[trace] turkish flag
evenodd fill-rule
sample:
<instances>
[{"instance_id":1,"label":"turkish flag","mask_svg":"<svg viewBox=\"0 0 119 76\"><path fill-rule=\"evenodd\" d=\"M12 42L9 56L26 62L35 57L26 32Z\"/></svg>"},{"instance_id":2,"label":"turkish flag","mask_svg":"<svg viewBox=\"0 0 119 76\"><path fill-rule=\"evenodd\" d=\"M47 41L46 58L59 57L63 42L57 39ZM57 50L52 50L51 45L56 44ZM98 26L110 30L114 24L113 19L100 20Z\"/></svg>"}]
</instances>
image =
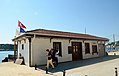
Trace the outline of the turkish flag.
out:
<instances>
[{"instance_id":1,"label":"turkish flag","mask_svg":"<svg viewBox=\"0 0 119 76\"><path fill-rule=\"evenodd\" d=\"M26 31L24 29L20 27L20 33L24 33Z\"/></svg>"},{"instance_id":2,"label":"turkish flag","mask_svg":"<svg viewBox=\"0 0 119 76\"><path fill-rule=\"evenodd\" d=\"M22 28L26 28L19 20L18 22L18 26Z\"/></svg>"}]
</instances>

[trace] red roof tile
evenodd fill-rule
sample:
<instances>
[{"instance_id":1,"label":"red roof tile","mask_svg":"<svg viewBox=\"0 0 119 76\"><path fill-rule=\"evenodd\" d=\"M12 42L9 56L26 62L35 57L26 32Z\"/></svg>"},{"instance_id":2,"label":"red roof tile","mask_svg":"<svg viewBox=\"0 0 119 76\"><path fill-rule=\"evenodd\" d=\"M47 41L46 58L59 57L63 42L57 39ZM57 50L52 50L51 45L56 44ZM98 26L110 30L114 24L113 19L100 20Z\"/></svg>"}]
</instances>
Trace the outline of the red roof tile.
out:
<instances>
[{"instance_id":1,"label":"red roof tile","mask_svg":"<svg viewBox=\"0 0 119 76\"><path fill-rule=\"evenodd\" d=\"M74 33L68 32L57 31L51 30L40 29L36 29L36 30L27 31L26 34L31 33L35 33L42 36L49 36L53 37L51 36L56 37L60 37L71 38L75 38L88 39L93 39L98 40L109 41L109 39L101 37L99 37L87 34Z\"/></svg>"}]
</instances>

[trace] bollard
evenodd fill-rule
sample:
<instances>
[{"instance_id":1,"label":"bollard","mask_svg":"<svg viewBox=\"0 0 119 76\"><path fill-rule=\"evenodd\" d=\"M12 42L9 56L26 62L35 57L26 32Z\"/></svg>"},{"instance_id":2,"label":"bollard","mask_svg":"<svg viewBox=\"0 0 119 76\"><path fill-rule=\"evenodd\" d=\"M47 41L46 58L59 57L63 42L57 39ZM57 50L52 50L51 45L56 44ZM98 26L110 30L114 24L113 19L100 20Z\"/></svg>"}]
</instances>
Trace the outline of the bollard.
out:
<instances>
[{"instance_id":1,"label":"bollard","mask_svg":"<svg viewBox=\"0 0 119 76\"><path fill-rule=\"evenodd\" d=\"M115 70L115 76L118 76L117 69L116 67Z\"/></svg>"},{"instance_id":2,"label":"bollard","mask_svg":"<svg viewBox=\"0 0 119 76\"><path fill-rule=\"evenodd\" d=\"M48 74L48 69L46 65L46 74Z\"/></svg>"},{"instance_id":3,"label":"bollard","mask_svg":"<svg viewBox=\"0 0 119 76\"><path fill-rule=\"evenodd\" d=\"M37 65L35 63L35 70L37 70Z\"/></svg>"},{"instance_id":4,"label":"bollard","mask_svg":"<svg viewBox=\"0 0 119 76\"><path fill-rule=\"evenodd\" d=\"M63 72L63 76L65 76L66 71L64 69Z\"/></svg>"}]
</instances>

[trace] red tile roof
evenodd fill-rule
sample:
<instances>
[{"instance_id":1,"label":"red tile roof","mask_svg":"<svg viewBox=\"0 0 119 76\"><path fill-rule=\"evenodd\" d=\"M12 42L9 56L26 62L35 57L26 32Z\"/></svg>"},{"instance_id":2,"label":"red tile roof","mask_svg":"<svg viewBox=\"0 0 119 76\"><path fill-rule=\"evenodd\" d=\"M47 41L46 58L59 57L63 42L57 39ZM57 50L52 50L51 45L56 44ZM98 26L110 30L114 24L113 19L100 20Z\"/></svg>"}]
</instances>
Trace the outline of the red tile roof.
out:
<instances>
[{"instance_id":1,"label":"red tile roof","mask_svg":"<svg viewBox=\"0 0 119 76\"><path fill-rule=\"evenodd\" d=\"M87 34L74 33L68 32L59 31L49 30L41 29L37 29L35 30L27 31L26 34L32 33L42 36L55 37L60 37L67 38L71 38L84 39L91 39L96 40L109 41L109 39L101 37L99 37Z\"/></svg>"}]
</instances>

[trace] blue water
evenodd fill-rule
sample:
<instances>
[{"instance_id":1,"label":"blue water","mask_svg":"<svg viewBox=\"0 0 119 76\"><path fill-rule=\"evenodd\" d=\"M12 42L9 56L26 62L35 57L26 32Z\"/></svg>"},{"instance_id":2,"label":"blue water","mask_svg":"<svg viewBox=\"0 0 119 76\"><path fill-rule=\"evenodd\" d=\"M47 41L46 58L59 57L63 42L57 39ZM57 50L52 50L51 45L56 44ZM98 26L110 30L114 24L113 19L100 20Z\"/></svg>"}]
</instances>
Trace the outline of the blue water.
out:
<instances>
[{"instance_id":1,"label":"blue water","mask_svg":"<svg viewBox=\"0 0 119 76\"><path fill-rule=\"evenodd\" d=\"M119 51L119 48L106 48L106 51Z\"/></svg>"},{"instance_id":2,"label":"blue water","mask_svg":"<svg viewBox=\"0 0 119 76\"><path fill-rule=\"evenodd\" d=\"M14 51L0 51L0 64L2 60L6 57L8 57L8 54L13 55L14 53Z\"/></svg>"}]
</instances>

